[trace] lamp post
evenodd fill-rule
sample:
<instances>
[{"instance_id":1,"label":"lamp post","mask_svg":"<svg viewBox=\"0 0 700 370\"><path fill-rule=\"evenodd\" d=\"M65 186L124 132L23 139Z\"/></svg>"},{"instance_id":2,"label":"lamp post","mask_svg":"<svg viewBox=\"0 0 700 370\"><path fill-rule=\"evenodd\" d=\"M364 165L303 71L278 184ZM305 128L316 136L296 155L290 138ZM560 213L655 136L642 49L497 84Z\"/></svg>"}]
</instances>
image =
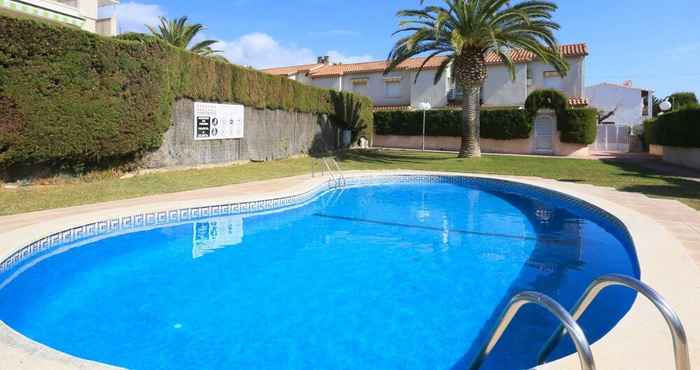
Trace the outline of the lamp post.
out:
<instances>
[{"instance_id":1,"label":"lamp post","mask_svg":"<svg viewBox=\"0 0 700 370\"><path fill-rule=\"evenodd\" d=\"M418 104L418 109L422 111L423 111L423 117L422 138L422 151L425 151L425 144L426 122L426 114L432 107L430 103L428 102L422 102Z\"/></svg>"},{"instance_id":2,"label":"lamp post","mask_svg":"<svg viewBox=\"0 0 700 370\"><path fill-rule=\"evenodd\" d=\"M660 108L662 112L666 112L673 108L672 104L667 100L666 100L661 103L660 102L659 108Z\"/></svg>"}]
</instances>

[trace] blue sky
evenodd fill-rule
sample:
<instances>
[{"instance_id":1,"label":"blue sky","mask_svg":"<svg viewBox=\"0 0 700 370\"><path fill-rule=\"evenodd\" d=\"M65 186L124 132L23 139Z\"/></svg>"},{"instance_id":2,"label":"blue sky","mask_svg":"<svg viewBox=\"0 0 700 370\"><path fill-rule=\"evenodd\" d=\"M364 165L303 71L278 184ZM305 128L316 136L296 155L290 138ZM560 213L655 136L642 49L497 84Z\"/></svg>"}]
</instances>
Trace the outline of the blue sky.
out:
<instances>
[{"instance_id":1,"label":"blue sky","mask_svg":"<svg viewBox=\"0 0 700 370\"><path fill-rule=\"evenodd\" d=\"M192 21L205 24L208 28L205 36L222 41L221 48L233 62L260 68L313 62L316 56L329 54L334 61L353 62L385 58L393 43L391 34L399 24L395 15L398 9L418 7L419 0L343 0L339 1L317 0L197 0L145 0L137 2L123 0L118 10L122 31L142 30L141 24L155 22L159 14L174 18L186 14ZM555 19L563 26L558 36L561 43L587 42L591 53L587 63L586 84L632 80L635 86L657 90L657 96L663 97L675 91L694 91L700 94L700 0L653 1L649 0L562 0Z\"/></svg>"}]
</instances>

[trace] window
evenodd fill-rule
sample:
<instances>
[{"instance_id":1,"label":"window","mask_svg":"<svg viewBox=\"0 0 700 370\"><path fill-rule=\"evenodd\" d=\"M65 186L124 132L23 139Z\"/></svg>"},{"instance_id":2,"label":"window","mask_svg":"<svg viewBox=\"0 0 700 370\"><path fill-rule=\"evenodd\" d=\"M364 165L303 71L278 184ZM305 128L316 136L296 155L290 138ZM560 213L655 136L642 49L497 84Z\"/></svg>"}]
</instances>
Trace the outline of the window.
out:
<instances>
[{"instance_id":1,"label":"window","mask_svg":"<svg viewBox=\"0 0 700 370\"><path fill-rule=\"evenodd\" d=\"M397 98L401 97L401 87L400 78L387 78L384 80L385 84L385 96L388 98Z\"/></svg>"},{"instance_id":2,"label":"window","mask_svg":"<svg viewBox=\"0 0 700 370\"><path fill-rule=\"evenodd\" d=\"M561 90L563 87L563 79L559 73L555 71L545 71L543 75L544 79L544 84L545 88L556 89Z\"/></svg>"},{"instance_id":3,"label":"window","mask_svg":"<svg viewBox=\"0 0 700 370\"><path fill-rule=\"evenodd\" d=\"M352 90L353 92L364 96L368 96L368 79L364 78L362 79L353 79L352 82Z\"/></svg>"}]
</instances>

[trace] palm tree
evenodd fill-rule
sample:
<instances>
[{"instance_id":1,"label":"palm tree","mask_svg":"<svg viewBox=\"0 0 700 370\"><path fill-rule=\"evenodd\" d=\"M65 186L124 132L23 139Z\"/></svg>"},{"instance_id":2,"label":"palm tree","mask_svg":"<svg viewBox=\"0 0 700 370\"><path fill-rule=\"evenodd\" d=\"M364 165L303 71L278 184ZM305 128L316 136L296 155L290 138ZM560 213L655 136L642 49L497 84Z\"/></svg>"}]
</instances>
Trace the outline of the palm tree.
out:
<instances>
[{"instance_id":1,"label":"palm tree","mask_svg":"<svg viewBox=\"0 0 700 370\"><path fill-rule=\"evenodd\" d=\"M409 33L398 40L388 56L389 64L385 72L390 72L407 59L420 55L428 56L420 67L416 78L431 59L440 56L446 57L439 67L435 77L436 84L451 64L456 84L464 91L462 118L463 122L462 139L459 157L479 157L481 153L478 140L480 105L480 89L487 76L486 55L493 52L500 57L515 80L515 68L511 53L515 48L530 52L546 63L552 65L563 77L570 67L561 54L553 32L561 27L551 19L558 6L550 1L523 1L511 6L510 0L443 0L443 6L427 6L421 9L399 11L400 27L394 34Z\"/></svg>"},{"instance_id":2,"label":"palm tree","mask_svg":"<svg viewBox=\"0 0 700 370\"><path fill-rule=\"evenodd\" d=\"M152 35L176 47L186 49L194 53L207 57L211 57L220 60L224 57L217 54L221 51L212 49L212 46L219 41L213 40L205 40L190 46L197 34L206 29L202 24L193 24L188 22L187 16L176 19L169 20L164 17L160 17L160 24L157 29L151 26L147 26Z\"/></svg>"}]
</instances>

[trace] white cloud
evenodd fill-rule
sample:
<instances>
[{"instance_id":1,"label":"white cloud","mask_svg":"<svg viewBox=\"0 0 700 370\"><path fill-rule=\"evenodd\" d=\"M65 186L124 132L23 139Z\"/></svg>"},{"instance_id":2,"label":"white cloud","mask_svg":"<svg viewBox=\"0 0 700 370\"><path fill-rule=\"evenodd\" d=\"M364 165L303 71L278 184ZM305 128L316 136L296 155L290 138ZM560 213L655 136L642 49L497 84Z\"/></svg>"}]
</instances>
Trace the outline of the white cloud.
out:
<instances>
[{"instance_id":1,"label":"white cloud","mask_svg":"<svg viewBox=\"0 0 700 370\"><path fill-rule=\"evenodd\" d=\"M314 63L317 57L321 55L308 48L298 47L295 45L284 45L269 35L264 33L257 32L244 35L235 40L229 41L222 41L218 44L214 46L215 49L222 50L225 56L233 63L252 66L256 68L264 68L284 66ZM331 61L335 62L352 63L363 61L371 60L371 56L367 55L355 56L347 56L338 51L331 50L324 54L330 56Z\"/></svg>"},{"instance_id":2,"label":"white cloud","mask_svg":"<svg viewBox=\"0 0 700 370\"><path fill-rule=\"evenodd\" d=\"M145 25L151 25L151 26L159 24L159 17L165 15L165 11L158 5L152 4L147 4L135 2L126 2L115 6L113 12L116 13L120 33L133 32L147 32Z\"/></svg>"},{"instance_id":3,"label":"white cloud","mask_svg":"<svg viewBox=\"0 0 700 370\"><path fill-rule=\"evenodd\" d=\"M347 64L350 63L357 63L371 61L375 59L372 56L368 54L356 56L347 56L340 52L335 50L331 50L326 53L330 58L331 62L339 62Z\"/></svg>"},{"instance_id":4,"label":"white cloud","mask_svg":"<svg viewBox=\"0 0 700 370\"><path fill-rule=\"evenodd\" d=\"M232 62L237 64L248 65L258 68L264 68L288 65L303 64L312 62L315 58L313 51L307 48L301 48L293 45L287 46L281 44L265 33L256 32L244 35L235 40L229 41L222 41L213 48L223 51L225 56Z\"/></svg>"},{"instance_id":5,"label":"white cloud","mask_svg":"<svg viewBox=\"0 0 700 370\"><path fill-rule=\"evenodd\" d=\"M350 56L336 50L331 50L324 53L318 53L309 48L301 47L294 44L284 44L276 40L268 34L260 32L253 32L232 40L223 40L212 47L221 51L233 63L252 66L256 68L264 68L313 63L319 55L329 55L332 62L353 63L371 60L371 55ZM165 10L158 5L129 1L115 6L100 15L102 17L110 16L113 12L117 14L120 33L131 32L147 32L145 25L156 25L160 23L159 17L167 15ZM331 33L337 36L355 34L355 31L338 29L325 32L325 34ZM200 34L195 38L194 42L209 38L218 39L213 35Z\"/></svg>"}]
</instances>

